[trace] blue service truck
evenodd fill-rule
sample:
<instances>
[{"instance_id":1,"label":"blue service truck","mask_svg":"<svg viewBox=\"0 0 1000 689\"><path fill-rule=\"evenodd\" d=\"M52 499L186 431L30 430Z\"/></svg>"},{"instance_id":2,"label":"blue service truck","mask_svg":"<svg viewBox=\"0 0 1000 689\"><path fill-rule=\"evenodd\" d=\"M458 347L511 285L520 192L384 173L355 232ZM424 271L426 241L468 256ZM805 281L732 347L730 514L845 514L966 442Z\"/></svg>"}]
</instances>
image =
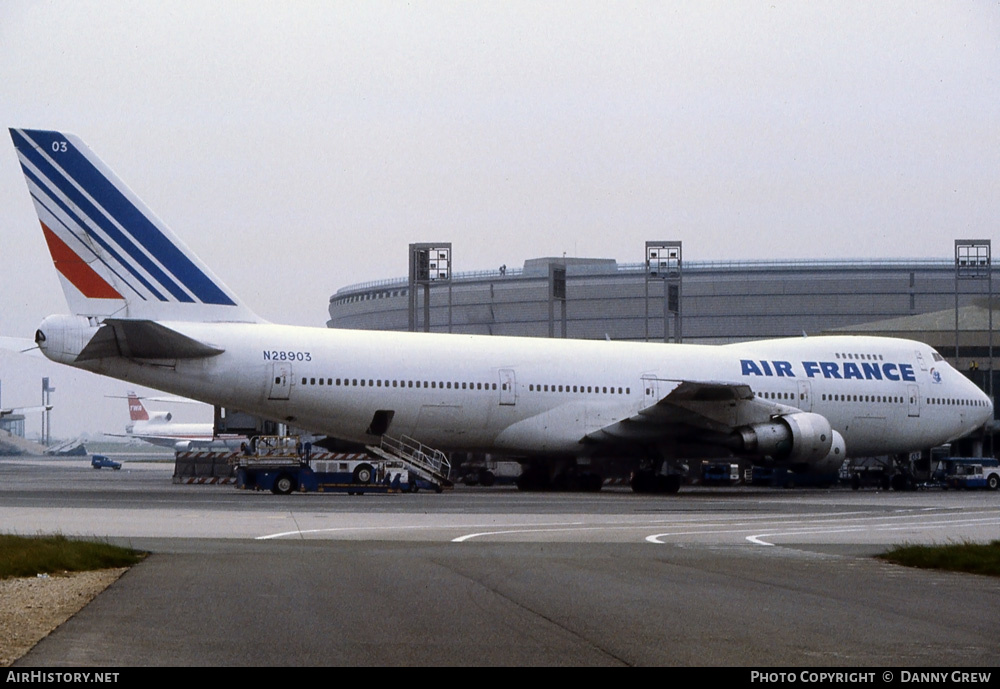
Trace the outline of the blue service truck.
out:
<instances>
[{"instance_id":1,"label":"blue service truck","mask_svg":"<svg viewBox=\"0 0 1000 689\"><path fill-rule=\"evenodd\" d=\"M365 454L321 453L314 454L308 444L303 445L296 437L255 437L249 447L234 458L237 488L251 490L268 491L284 496L293 492L331 492L358 495L371 492L380 493L398 493L412 491L408 470L403 464L374 459Z\"/></svg>"},{"instance_id":2,"label":"blue service truck","mask_svg":"<svg viewBox=\"0 0 1000 689\"><path fill-rule=\"evenodd\" d=\"M986 489L994 491L1000 489L1000 462L994 458L958 458L950 457L942 460L943 467L939 472L943 479L944 487L960 489Z\"/></svg>"},{"instance_id":3,"label":"blue service truck","mask_svg":"<svg viewBox=\"0 0 1000 689\"><path fill-rule=\"evenodd\" d=\"M103 468L110 468L114 470L121 470L122 464L103 455L93 455L91 461L92 468L99 470Z\"/></svg>"},{"instance_id":4,"label":"blue service truck","mask_svg":"<svg viewBox=\"0 0 1000 689\"><path fill-rule=\"evenodd\" d=\"M740 466L736 463L703 461L701 469L701 484L707 486L720 486L735 485L740 482Z\"/></svg>"}]
</instances>

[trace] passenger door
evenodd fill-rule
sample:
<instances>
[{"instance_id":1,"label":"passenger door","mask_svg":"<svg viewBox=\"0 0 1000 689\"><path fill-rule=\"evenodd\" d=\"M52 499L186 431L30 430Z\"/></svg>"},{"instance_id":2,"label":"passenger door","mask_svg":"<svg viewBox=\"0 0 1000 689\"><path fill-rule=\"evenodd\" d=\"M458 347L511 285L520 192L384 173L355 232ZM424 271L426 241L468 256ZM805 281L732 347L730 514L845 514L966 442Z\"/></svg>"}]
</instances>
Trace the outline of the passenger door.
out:
<instances>
[{"instance_id":1,"label":"passenger door","mask_svg":"<svg viewBox=\"0 0 1000 689\"><path fill-rule=\"evenodd\" d=\"M908 406L908 415L911 417L920 417L920 393L918 384L907 384Z\"/></svg>"},{"instance_id":2,"label":"passenger door","mask_svg":"<svg viewBox=\"0 0 1000 689\"><path fill-rule=\"evenodd\" d=\"M514 369L499 369L499 404L503 406L514 406L516 403L516 378Z\"/></svg>"},{"instance_id":3,"label":"passenger door","mask_svg":"<svg viewBox=\"0 0 1000 689\"><path fill-rule=\"evenodd\" d=\"M269 387L268 400L288 400L290 396L290 390L292 383L292 371L290 363L285 362L272 364L272 373Z\"/></svg>"}]
</instances>

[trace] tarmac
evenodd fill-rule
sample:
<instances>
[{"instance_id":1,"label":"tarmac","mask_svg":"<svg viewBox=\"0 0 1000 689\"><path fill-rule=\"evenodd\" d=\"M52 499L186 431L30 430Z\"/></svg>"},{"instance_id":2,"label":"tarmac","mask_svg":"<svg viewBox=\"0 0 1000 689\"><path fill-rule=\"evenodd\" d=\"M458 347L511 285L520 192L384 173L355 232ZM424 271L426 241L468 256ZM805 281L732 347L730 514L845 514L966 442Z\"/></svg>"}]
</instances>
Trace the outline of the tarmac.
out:
<instances>
[{"instance_id":1,"label":"tarmac","mask_svg":"<svg viewBox=\"0 0 1000 689\"><path fill-rule=\"evenodd\" d=\"M907 569L871 557L897 544L992 540L1000 536L1000 500L997 493L928 491L905 493L841 489L686 488L675 496L640 496L619 488L596 494L522 493L510 488L458 488L440 495L275 495L235 490L232 486L173 485L170 465L127 462L121 472L93 471L84 460L0 460L0 518L8 531L98 537L148 550L153 554L19 660L14 667L269 666L614 666L843 667L994 666L999 655L1000 579Z\"/></svg>"}]
</instances>

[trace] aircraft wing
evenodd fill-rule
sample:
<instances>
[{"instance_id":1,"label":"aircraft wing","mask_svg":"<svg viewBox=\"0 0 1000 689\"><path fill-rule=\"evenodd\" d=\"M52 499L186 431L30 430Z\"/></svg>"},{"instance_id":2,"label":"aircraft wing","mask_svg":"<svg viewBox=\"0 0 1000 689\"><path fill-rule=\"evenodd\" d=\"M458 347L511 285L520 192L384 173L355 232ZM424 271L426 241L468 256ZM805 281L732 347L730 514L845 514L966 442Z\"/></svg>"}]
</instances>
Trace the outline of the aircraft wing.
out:
<instances>
[{"instance_id":1,"label":"aircraft wing","mask_svg":"<svg viewBox=\"0 0 1000 689\"><path fill-rule=\"evenodd\" d=\"M747 424L765 422L775 415L793 412L797 409L755 397L748 385L721 382L667 381L659 380L661 398L655 403L642 409L632 416L610 424L590 433L583 439L583 443L655 442L683 436L721 437L729 434L736 428ZM663 395L664 385L668 391Z\"/></svg>"}]
</instances>

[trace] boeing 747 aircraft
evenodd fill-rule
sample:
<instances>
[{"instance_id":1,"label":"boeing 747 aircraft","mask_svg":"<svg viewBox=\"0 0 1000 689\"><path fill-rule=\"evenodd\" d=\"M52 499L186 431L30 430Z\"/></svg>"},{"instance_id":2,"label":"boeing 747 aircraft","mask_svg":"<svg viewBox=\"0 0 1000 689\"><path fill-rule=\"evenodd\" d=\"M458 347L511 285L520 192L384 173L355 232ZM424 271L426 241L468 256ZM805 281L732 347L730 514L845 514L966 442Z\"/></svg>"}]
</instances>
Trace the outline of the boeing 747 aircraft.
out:
<instances>
[{"instance_id":1,"label":"boeing 747 aircraft","mask_svg":"<svg viewBox=\"0 0 1000 689\"><path fill-rule=\"evenodd\" d=\"M846 457L905 453L949 442L979 429L992 418L992 401L929 346L915 341L870 337L812 337L715 346L357 331L285 326L265 322L244 305L77 137L53 131L11 129L11 136L72 314L45 317L36 333L36 343L47 358L75 367L214 404L234 408L338 438L374 446L385 436L408 436L442 451L484 451L532 460L547 470L544 479L575 474L589 484L600 457L635 457L639 470L633 486L640 490L677 491L681 479L670 470L674 459L742 456L820 470L836 470Z\"/></svg>"}]
</instances>

